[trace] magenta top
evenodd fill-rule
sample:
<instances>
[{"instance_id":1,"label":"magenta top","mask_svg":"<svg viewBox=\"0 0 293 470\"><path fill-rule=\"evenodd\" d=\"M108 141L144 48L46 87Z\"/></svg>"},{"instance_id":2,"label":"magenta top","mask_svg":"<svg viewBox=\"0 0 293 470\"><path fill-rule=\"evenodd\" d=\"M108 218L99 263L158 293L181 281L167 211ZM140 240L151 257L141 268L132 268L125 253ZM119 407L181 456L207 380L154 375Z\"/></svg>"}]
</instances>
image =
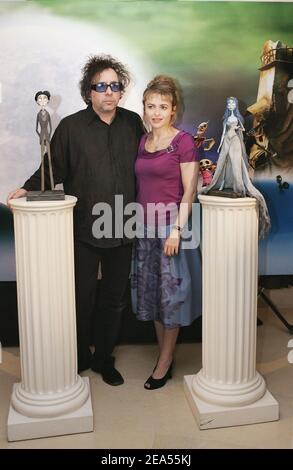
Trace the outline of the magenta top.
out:
<instances>
[{"instance_id":1,"label":"magenta top","mask_svg":"<svg viewBox=\"0 0 293 470\"><path fill-rule=\"evenodd\" d=\"M143 206L144 212L144 217L146 222L146 212L147 204L152 203L163 203L164 205L172 203L178 207L181 201L184 191L181 176L180 163L199 161L199 154L198 150L195 146L193 137L188 133L184 131L179 131L172 141L168 148L153 152L148 152L145 148L146 134L141 139L137 158L135 164L135 172L137 180L137 202ZM148 211L147 223L153 223L154 220ZM171 223L174 223L172 216Z\"/></svg>"}]
</instances>

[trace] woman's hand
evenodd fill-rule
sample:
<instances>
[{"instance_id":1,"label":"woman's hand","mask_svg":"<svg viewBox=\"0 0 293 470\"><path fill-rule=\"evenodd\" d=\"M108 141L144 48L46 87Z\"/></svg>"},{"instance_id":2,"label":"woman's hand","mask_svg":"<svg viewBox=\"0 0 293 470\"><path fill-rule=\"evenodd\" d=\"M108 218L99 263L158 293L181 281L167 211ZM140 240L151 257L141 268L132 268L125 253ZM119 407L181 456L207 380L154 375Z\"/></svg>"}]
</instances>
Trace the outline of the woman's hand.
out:
<instances>
[{"instance_id":1,"label":"woman's hand","mask_svg":"<svg viewBox=\"0 0 293 470\"><path fill-rule=\"evenodd\" d=\"M164 246L164 254L167 256L173 256L174 254L178 254L180 241L180 234L179 230L173 229L170 234L170 235L167 239Z\"/></svg>"}]
</instances>

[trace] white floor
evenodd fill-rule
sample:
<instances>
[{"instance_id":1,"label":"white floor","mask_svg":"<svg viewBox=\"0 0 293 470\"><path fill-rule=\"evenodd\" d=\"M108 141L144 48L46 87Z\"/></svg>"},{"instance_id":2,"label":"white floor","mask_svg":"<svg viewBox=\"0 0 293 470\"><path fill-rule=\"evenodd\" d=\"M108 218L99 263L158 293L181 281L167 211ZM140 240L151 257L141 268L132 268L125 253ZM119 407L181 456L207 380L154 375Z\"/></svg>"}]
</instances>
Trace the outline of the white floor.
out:
<instances>
[{"instance_id":1,"label":"white floor","mask_svg":"<svg viewBox=\"0 0 293 470\"><path fill-rule=\"evenodd\" d=\"M263 321L263 325L258 327L257 368L266 380L268 388L280 405L280 420L276 422L219 429L199 431L185 397L183 389L183 376L196 373L201 368L201 344L178 344L176 352L174 376L163 388L153 391L144 390L143 383L152 371L157 355L156 345L123 345L116 348L116 365L125 378L125 385L117 387L111 387L104 383L100 376L91 371L86 371L82 375L90 377L94 416L94 432L91 433L8 443L6 427L12 384L18 381L20 376L19 353L18 348L4 348L0 373L0 448L16 449L25 448L35 449L80 448L106 449L125 448L131 449L144 448L188 449L203 448L293 448L293 363L288 363L288 342L292 337L272 312L265 308L260 308L258 315ZM293 323L293 309L282 309L289 322Z\"/></svg>"}]
</instances>

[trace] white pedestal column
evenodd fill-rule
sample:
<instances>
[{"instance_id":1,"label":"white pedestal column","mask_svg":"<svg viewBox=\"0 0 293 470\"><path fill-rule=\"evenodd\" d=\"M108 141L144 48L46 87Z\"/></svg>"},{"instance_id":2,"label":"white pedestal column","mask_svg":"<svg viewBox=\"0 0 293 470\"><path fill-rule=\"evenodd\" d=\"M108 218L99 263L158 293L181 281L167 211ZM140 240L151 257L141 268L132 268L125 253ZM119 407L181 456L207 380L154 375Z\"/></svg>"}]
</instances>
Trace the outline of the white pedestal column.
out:
<instances>
[{"instance_id":1,"label":"white pedestal column","mask_svg":"<svg viewBox=\"0 0 293 470\"><path fill-rule=\"evenodd\" d=\"M203 366L200 372L194 376L185 376L185 389L186 395L201 429L269 421L278 419L278 404L266 389L265 381L256 370L257 287L258 239L258 222L256 200L252 198L237 198L237 199L199 195L203 210L203 253Z\"/></svg>"},{"instance_id":2,"label":"white pedestal column","mask_svg":"<svg viewBox=\"0 0 293 470\"><path fill-rule=\"evenodd\" d=\"M93 431L93 417L88 379L80 377L77 373L76 326L73 239L73 209L77 198L67 195L65 201L29 202L24 198L11 201L14 218L17 284L20 345L21 375L21 383L15 384L13 389L8 420L8 441Z\"/></svg>"}]
</instances>

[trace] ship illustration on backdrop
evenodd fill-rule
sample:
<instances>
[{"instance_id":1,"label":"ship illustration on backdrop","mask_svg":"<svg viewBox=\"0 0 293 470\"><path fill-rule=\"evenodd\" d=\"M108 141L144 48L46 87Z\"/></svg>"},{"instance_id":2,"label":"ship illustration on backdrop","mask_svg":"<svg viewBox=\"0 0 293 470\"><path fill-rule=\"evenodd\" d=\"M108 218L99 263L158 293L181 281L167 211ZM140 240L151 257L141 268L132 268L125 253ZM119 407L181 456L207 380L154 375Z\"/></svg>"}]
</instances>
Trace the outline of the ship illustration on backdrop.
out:
<instances>
[{"instance_id":1,"label":"ship illustration on backdrop","mask_svg":"<svg viewBox=\"0 0 293 470\"><path fill-rule=\"evenodd\" d=\"M254 168L256 178L258 176L271 178L283 172L288 173L293 177L293 100L288 98L293 87L293 48L286 45L279 41L274 42L269 40L264 43L261 58L261 63L257 101L246 109L253 117L253 127L247 134L249 147L249 163Z\"/></svg>"}]
</instances>

